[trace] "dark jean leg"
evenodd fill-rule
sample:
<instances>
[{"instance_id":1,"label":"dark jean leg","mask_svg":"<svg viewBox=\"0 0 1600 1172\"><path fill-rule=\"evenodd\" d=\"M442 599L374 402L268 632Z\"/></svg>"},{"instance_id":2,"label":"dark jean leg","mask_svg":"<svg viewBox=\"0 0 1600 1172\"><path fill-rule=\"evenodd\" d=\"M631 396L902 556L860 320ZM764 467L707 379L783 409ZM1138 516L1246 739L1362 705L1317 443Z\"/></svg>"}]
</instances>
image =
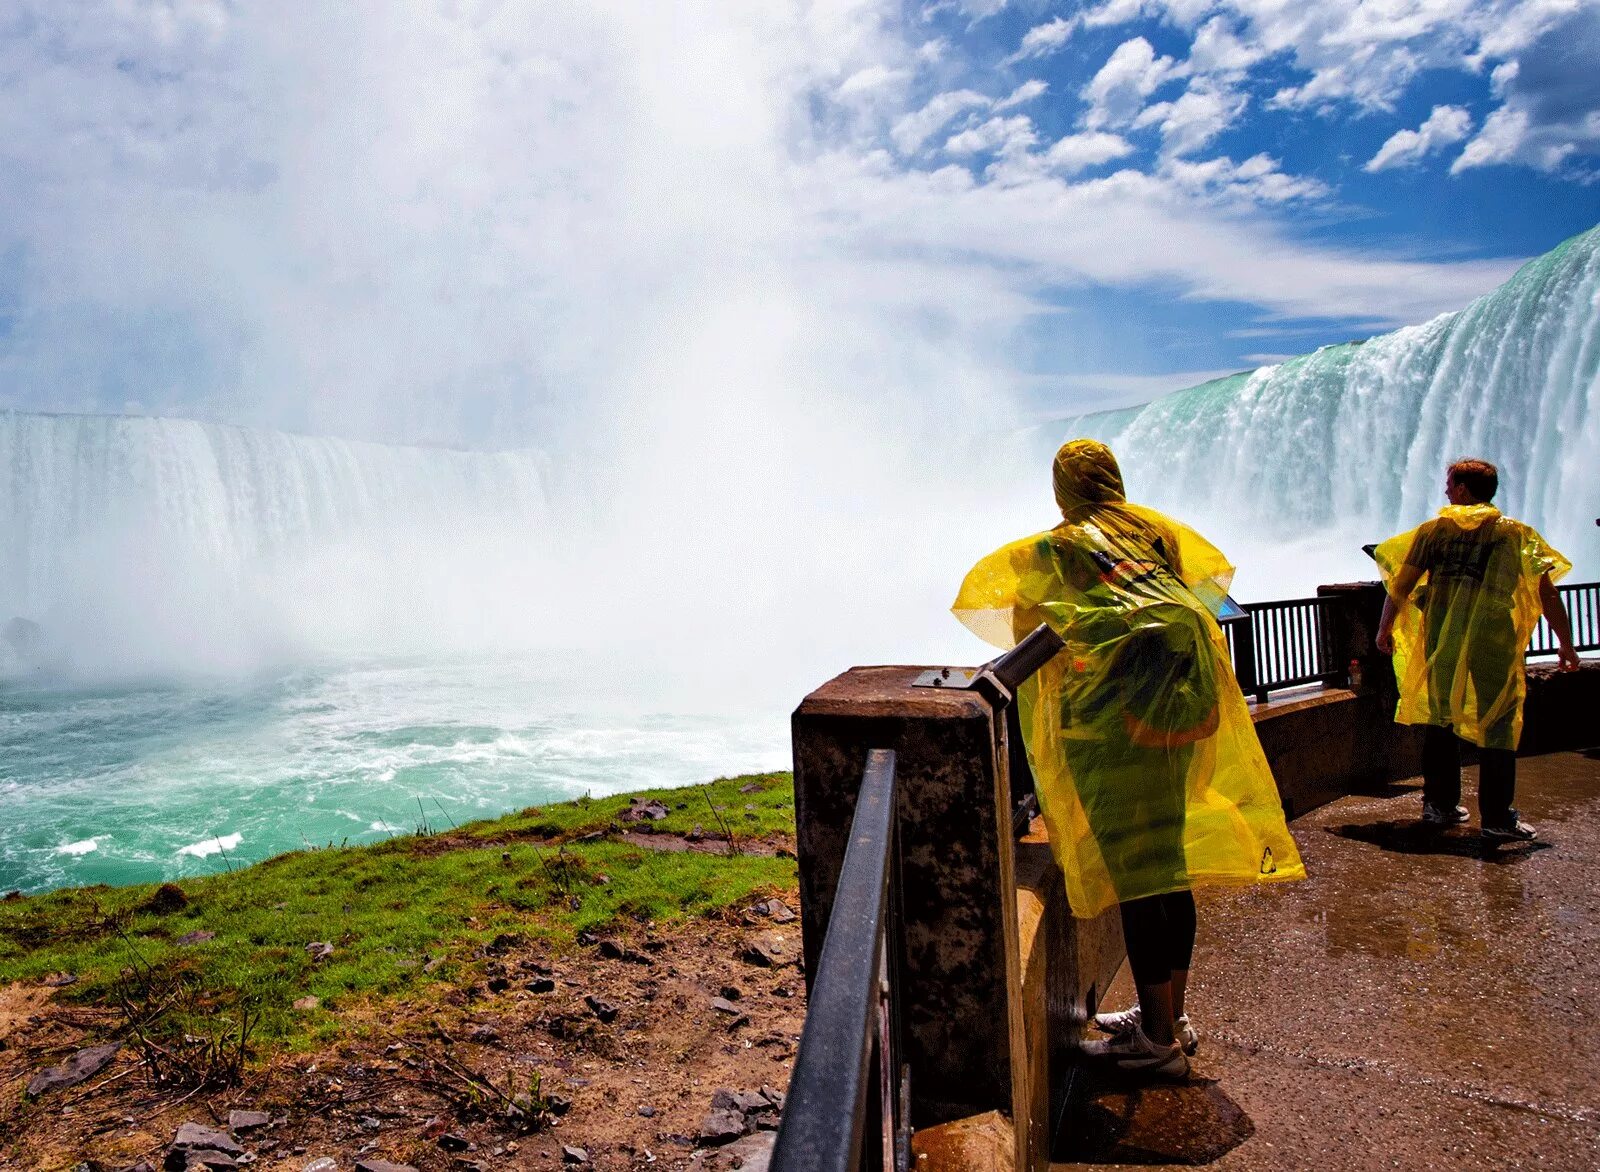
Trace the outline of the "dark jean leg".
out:
<instances>
[{"instance_id":1,"label":"dark jean leg","mask_svg":"<svg viewBox=\"0 0 1600 1172\"><path fill-rule=\"evenodd\" d=\"M1454 809L1460 802L1460 756L1459 743L1452 729L1429 724L1425 727L1422 757L1423 761L1423 799L1425 804L1447 810Z\"/></svg>"},{"instance_id":2,"label":"dark jean leg","mask_svg":"<svg viewBox=\"0 0 1600 1172\"><path fill-rule=\"evenodd\" d=\"M1514 799L1516 768L1516 756L1513 750L1484 748L1480 752L1478 804L1481 824L1486 827L1508 827L1515 820L1512 809Z\"/></svg>"}]
</instances>

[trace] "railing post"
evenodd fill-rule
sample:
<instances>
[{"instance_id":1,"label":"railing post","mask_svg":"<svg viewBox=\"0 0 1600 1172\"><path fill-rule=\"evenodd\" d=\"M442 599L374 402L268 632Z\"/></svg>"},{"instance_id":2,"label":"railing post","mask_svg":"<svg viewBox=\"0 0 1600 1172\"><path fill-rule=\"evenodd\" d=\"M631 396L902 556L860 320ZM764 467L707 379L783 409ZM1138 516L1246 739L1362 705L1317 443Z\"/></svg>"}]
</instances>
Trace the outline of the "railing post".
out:
<instances>
[{"instance_id":1,"label":"railing post","mask_svg":"<svg viewBox=\"0 0 1600 1172\"><path fill-rule=\"evenodd\" d=\"M1258 691L1258 674L1255 633L1255 618L1253 613L1247 611L1243 618L1231 620L1233 634L1235 674L1241 690L1247 694L1256 694L1256 699L1265 702L1266 694Z\"/></svg>"}]
</instances>

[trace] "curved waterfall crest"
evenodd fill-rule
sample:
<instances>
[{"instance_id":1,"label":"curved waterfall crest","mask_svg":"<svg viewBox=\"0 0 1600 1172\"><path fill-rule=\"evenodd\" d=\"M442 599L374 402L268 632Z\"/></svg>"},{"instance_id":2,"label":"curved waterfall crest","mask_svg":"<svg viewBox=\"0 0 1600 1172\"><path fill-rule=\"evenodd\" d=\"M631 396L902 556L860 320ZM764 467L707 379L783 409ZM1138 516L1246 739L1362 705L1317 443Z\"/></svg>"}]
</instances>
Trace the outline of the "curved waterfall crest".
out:
<instances>
[{"instance_id":1,"label":"curved waterfall crest","mask_svg":"<svg viewBox=\"0 0 1600 1172\"><path fill-rule=\"evenodd\" d=\"M1271 536L1294 536L1325 525L1358 525L1378 536L1422 519L1442 502L1442 469L1452 458L1478 454L1500 465L1502 489L1496 503L1540 528L1591 573L1600 568L1600 542L1593 520L1600 507L1600 232L1597 226L1524 265L1506 284L1454 313L1366 340L1324 347L1311 354L1176 392L1142 407L1075 417L1047 430L1053 440L1071 431L1110 442L1153 505L1249 515Z\"/></svg>"}]
</instances>

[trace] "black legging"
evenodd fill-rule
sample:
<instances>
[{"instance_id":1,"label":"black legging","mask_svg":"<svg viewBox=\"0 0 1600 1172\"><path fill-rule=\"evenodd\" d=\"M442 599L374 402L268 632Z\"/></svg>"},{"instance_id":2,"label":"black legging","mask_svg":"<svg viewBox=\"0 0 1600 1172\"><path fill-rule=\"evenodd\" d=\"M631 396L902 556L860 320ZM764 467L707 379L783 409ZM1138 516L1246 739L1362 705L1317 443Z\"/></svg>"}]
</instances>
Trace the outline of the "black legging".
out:
<instances>
[{"instance_id":1,"label":"black legging","mask_svg":"<svg viewBox=\"0 0 1600 1172\"><path fill-rule=\"evenodd\" d=\"M1159 984L1169 980L1174 971L1186 971L1190 968L1196 933L1196 907L1191 891L1184 890L1122 902L1120 908L1126 950L1135 983L1139 985Z\"/></svg>"}]
</instances>

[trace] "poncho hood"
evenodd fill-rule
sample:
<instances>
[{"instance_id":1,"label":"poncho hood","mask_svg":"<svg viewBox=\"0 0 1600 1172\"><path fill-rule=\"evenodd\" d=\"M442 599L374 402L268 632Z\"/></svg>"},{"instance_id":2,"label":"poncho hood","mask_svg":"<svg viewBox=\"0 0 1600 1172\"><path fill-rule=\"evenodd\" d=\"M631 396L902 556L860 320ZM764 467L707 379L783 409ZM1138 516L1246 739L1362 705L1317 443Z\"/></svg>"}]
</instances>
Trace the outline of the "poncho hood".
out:
<instances>
[{"instance_id":1,"label":"poncho hood","mask_svg":"<svg viewBox=\"0 0 1600 1172\"><path fill-rule=\"evenodd\" d=\"M1121 472L1113 453L1105 444L1089 439L1075 439L1062 445L1055 457L1053 467L1053 487L1056 501L1064 516L1069 517L1086 506L1125 502L1125 491Z\"/></svg>"},{"instance_id":2,"label":"poncho hood","mask_svg":"<svg viewBox=\"0 0 1600 1172\"><path fill-rule=\"evenodd\" d=\"M1467 531L1472 531L1499 518L1502 513L1493 505L1486 502L1467 505L1447 505L1440 509L1438 516L1449 521L1461 529Z\"/></svg>"}]
</instances>

